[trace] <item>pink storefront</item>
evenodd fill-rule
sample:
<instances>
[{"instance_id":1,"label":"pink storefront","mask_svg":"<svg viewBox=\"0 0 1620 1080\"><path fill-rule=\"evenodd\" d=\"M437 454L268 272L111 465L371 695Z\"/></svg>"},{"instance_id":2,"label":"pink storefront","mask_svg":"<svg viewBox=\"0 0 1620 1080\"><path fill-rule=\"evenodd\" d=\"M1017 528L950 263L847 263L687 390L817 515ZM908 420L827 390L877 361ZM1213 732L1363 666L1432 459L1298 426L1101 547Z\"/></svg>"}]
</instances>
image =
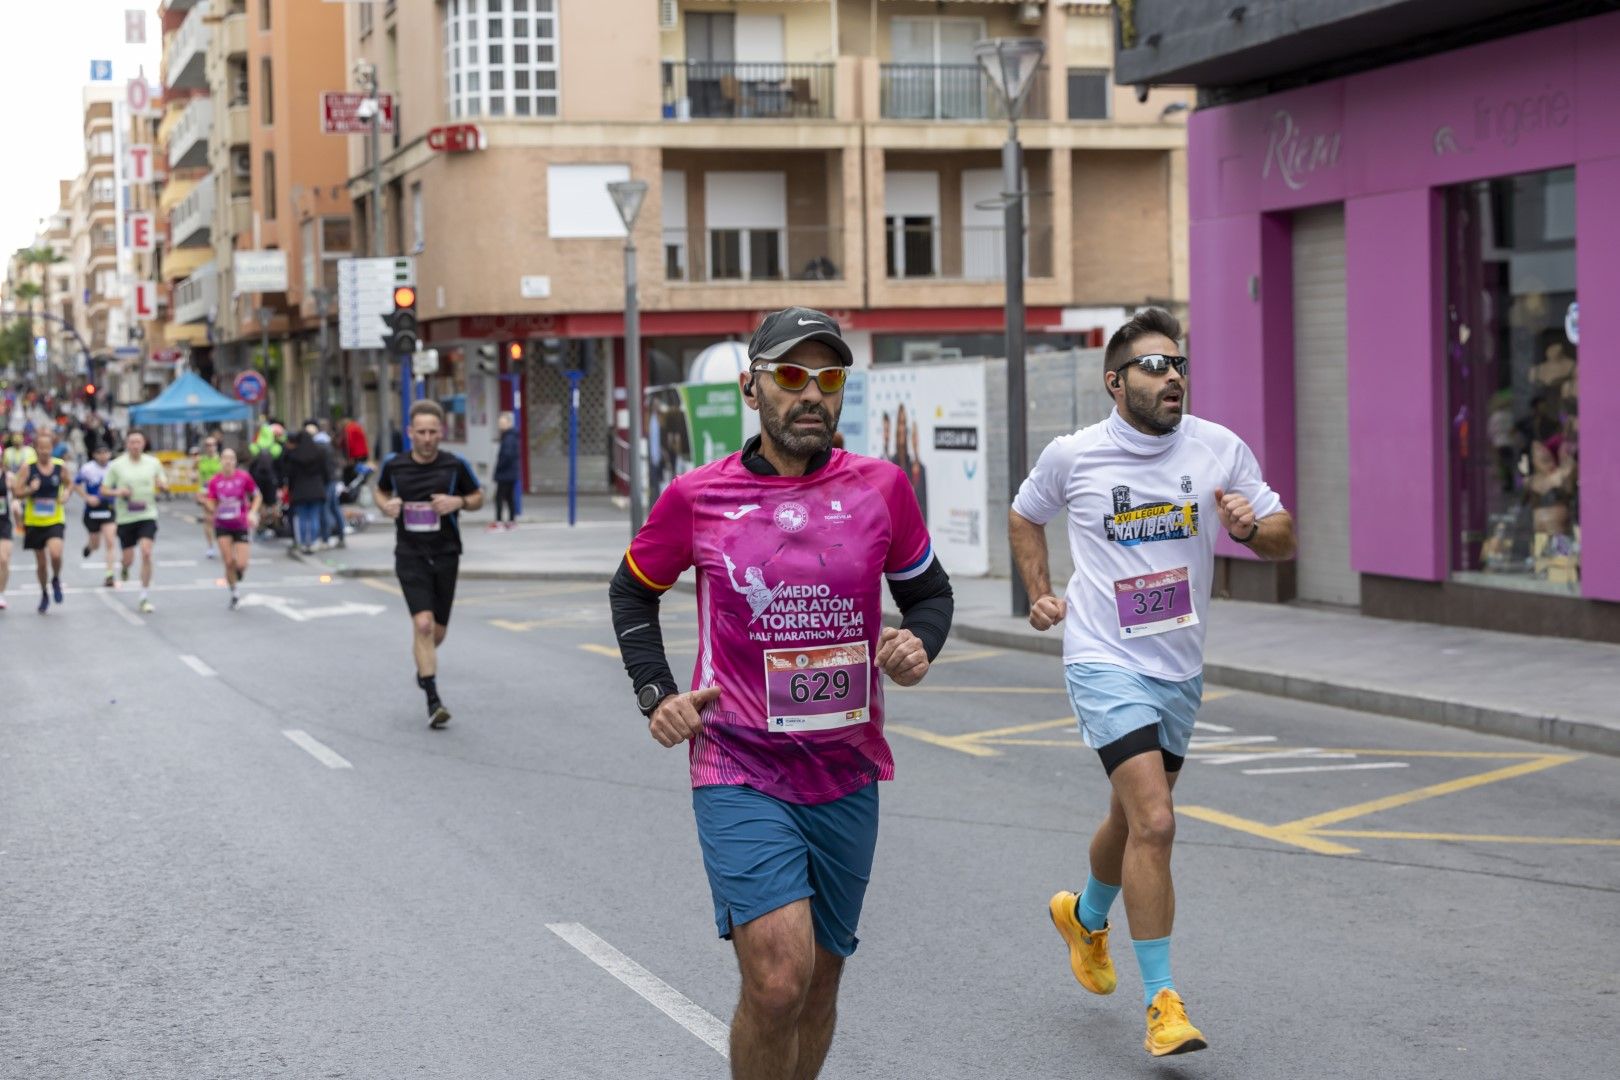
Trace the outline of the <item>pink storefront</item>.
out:
<instances>
[{"instance_id":1,"label":"pink storefront","mask_svg":"<svg viewBox=\"0 0 1620 1080\"><path fill-rule=\"evenodd\" d=\"M1193 407L1243 434L1300 522L1301 557L1284 568L1259 567L1232 544L1223 549L1233 594L1357 606L1371 614L1620 641L1620 15L1605 15L1196 113L1189 124Z\"/></svg>"}]
</instances>

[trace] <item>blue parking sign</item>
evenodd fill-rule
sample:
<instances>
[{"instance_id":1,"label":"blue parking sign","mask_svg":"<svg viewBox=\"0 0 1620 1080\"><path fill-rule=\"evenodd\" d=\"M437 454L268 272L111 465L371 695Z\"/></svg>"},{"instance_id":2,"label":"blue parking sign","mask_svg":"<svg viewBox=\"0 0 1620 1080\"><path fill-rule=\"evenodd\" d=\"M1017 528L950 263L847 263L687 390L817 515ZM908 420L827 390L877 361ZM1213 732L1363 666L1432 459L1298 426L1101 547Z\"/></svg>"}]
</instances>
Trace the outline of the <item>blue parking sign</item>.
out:
<instances>
[{"instance_id":1,"label":"blue parking sign","mask_svg":"<svg viewBox=\"0 0 1620 1080\"><path fill-rule=\"evenodd\" d=\"M90 65L90 80L95 81L112 81L112 60L91 60Z\"/></svg>"}]
</instances>

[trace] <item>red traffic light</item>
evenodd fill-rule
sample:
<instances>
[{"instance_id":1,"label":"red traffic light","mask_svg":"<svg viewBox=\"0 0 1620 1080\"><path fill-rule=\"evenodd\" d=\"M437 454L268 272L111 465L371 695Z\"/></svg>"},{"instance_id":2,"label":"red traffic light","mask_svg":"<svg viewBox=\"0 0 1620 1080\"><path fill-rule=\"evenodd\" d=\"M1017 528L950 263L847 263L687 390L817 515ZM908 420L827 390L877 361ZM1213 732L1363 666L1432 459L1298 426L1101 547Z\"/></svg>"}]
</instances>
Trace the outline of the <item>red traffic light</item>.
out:
<instances>
[{"instance_id":1,"label":"red traffic light","mask_svg":"<svg viewBox=\"0 0 1620 1080\"><path fill-rule=\"evenodd\" d=\"M87 396L94 396L96 393L96 387L90 383L86 383L82 392Z\"/></svg>"},{"instance_id":2,"label":"red traffic light","mask_svg":"<svg viewBox=\"0 0 1620 1080\"><path fill-rule=\"evenodd\" d=\"M522 362L524 355L524 348L522 342L509 342L506 348L507 356L511 361L518 362Z\"/></svg>"},{"instance_id":3,"label":"red traffic light","mask_svg":"<svg viewBox=\"0 0 1620 1080\"><path fill-rule=\"evenodd\" d=\"M393 300L396 308L406 308L413 307L416 302L416 292L413 286L397 286L393 292Z\"/></svg>"}]
</instances>

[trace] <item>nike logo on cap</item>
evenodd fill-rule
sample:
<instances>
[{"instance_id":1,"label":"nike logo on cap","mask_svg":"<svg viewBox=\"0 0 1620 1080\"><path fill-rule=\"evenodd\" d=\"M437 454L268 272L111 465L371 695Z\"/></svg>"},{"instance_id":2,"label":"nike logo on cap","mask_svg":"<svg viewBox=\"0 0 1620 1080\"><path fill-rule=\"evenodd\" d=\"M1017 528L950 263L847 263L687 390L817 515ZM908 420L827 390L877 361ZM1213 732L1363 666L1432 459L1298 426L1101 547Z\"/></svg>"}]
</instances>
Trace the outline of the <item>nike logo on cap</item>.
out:
<instances>
[{"instance_id":1,"label":"nike logo on cap","mask_svg":"<svg viewBox=\"0 0 1620 1080\"><path fill-rule=\"evenodd\" d=\"M827 326L828 324L815 320L805 320L801 318L798 321L798 325L803 326L808 325Z\"/></svg>"}]
</instances>

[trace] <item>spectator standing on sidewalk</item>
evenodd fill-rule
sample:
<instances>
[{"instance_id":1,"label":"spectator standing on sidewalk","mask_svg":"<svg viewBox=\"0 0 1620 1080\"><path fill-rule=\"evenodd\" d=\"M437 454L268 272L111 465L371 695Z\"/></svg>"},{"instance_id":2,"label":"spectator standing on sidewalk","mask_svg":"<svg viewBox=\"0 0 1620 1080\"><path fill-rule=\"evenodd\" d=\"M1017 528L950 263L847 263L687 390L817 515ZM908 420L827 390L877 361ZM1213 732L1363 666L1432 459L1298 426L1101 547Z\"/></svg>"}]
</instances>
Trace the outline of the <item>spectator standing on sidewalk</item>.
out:
<instances>
[{"instance_id":1,"label":"spectator standing on sidewalk","mask_svg":"<svg viewBox=\"0 0 1620 1080\"><path fill-rule=\"evenodd\" d=\"M294 514L294 546L304 554L312 554L321 530L321 521L332 473L330 458L325 448L314 439L319 429L310 421L302 430L289 439L288 447L283 456L283 464Z\"/></svg>"},{"instance_id":2,"label":"spectator standing on sidewalk","mask_svg":"<svg viewBox=\"0 0 1620 1080\"><path fill-rule=\"evenodd\" d=\"M322 508L320 540L323 547L345 547L345 529L339 498L342 485L343 466L341 449L334 443L327 421L321 420L318 425L315 440L326 451L330 473L327 485L327 496Z\"/></svg>"},{"instance_id":3,"label":"spectator standing on sidewalk","mask_svg":"<svg viewBox=\"0 0 1620 1080\"><path fill-rule=\"evenodd\" d=\"M515 421L512 412L502 412L498 418L499 446L494 475L496 485L495 516L488 528L492 530L513 527L518 510L517 490L521 480L521 436L515 428ZM506 513L505 525L501 522L503 506Z\"/></svg>"}]
</instances>

